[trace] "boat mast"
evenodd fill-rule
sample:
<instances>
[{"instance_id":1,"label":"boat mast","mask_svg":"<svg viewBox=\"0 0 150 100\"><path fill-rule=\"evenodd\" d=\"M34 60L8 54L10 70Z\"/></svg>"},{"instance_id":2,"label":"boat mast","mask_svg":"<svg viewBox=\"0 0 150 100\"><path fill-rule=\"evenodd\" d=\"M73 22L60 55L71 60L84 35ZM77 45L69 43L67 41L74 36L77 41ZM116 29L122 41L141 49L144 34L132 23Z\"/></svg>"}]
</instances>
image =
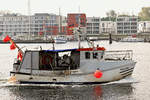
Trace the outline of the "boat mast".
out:
<instances>
[{"instance_id":1,"label":"boat mast","mask_svg":"<svg viewBox=\"0 0 150 100\"><path fill-rule=\"evenodd\" d=\"M81 37L81 29L80 20L81 22L80 15L81 17L80 10L80 5L78 8L79 15L78 16L78 30L77 28L78 36L78 48L81 48L81 39L80 41Z\"/></svg>"},{"instance_id":2,"label":"boat mast","mask_svg":"<svg viewBox=\"0 0 150 100\"><path fill-rule=\"evenodd\" d=\"M43 28L44 34L44 38L47 42L47 38L46 27L46 20L44 20L43 23Z\"/></svg>"},{"instance_id":3,"label":"boat mast","mask_svg":"<svg viewBox=\"0 0 150 100\"><path fill-rule=\"evenodd\" d=\"M62 20L61 13L61 9L59 7L59 35L63 34L62 33Z\"/></svg>"},{"instance_id":4,"label":"boat mast","mask_svg":"<svg viewBox=\"0 0 150 100\"><path fill-rule=\"evenodd\" d=\"M79 20L78 27L78 48L81 48L81 39L80 41L81 37L81 33L80 35L81 31L80 28L81 30L80 25L80 15L78 15Z\"/></svg>"},{"instance_id":5,"label":"boat mast","mask_svg":"<svg viewBox=\"0 0 150 100\"><path fill-rule=\"evenodd\" d=\"M28 14L29 26L28 33L29 31L28 40L30 40L31 34L31 15L30 17L31 13L30 4L30 0L28 0Z\"/></svg>"},{"instance_id":6,"label":"boat mast","mask_svg":"<svg viewBox=\"0 0 150 100\"><path fill-rule=\"evenodd\" d=\"M28 12L29 24L29 33L28 40L32 39L31 38L31 13L30 4L30 0L28 0ZM33 60L32 55L32 51L31 54L31 65L30 68L31 66L30 72L32 76L32 58Z\"/></svg>"}]
</instances>

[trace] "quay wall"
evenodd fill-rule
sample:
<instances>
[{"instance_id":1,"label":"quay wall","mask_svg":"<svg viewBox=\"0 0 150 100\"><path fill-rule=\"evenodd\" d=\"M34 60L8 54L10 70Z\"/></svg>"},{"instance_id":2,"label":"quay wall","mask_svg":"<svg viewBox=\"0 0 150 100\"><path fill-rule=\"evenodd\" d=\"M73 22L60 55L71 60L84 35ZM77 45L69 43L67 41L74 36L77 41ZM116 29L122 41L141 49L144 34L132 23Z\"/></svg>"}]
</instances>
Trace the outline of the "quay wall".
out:
<instances>
[{"instance_id":1,"label":"quay wall","mask_svg":"<svg viewBox=\"0 0 150 100\"><path fill-rule=\"evenodd\" d=\"M117 41L121 40L123 38L134 35L132 33L132 35L130 34L121 34L111 33L111 36L112 40ZM108 33L106 34L98 34L100 35L97 34L87 35L87 37L96 37L101 40L109 40L110 35ZM146 41L144 42L150 42L150 33L138 33L140 34L135 34L136 37L138 38L142 38Z\"/></svg>"},{"instance_id":2,"label":"quay wall","mask_svg":"<svg viewBox=\"0 0 150 100\"><path fill-rule=\"evenodd\" d=\"M95 37L99 40L109 40L110 38L110 34L108 33L104 33L106 34L87 34L86 37ZM48 40L13 40L17 43L52 43L52 41ZM127 34L121 34L111 33L111 36L112 40L117 41L121 40L121 39L129 36L133 36L130 34L131 35ZM139 38L143 38L145 41L146 42L150 42L150 33L139 33L135 35L137 36L135 37ZM3 40L0 40L0 43L4 43Z\"/></svg>"}]
</instances>

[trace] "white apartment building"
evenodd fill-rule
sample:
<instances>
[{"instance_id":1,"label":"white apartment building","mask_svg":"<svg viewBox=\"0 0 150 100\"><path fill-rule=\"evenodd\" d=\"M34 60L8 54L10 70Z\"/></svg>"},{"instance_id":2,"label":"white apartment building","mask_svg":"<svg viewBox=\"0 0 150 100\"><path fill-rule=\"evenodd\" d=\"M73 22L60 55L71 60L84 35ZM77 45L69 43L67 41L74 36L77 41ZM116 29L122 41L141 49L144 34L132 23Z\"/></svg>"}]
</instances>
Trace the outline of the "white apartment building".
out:
<instances>
[{"instance_id":1,"label":"white apartment building","mask_svg":"<svg viewBox=\"0 0 150 100\"><path fill-rule=\"evenodd\" d=\"M100 17L87 17L86 33L88 34L100 34Z\"/></svg>"},{"instance_id":2,"label":"white apartment building","mask_svg":"<svg viewBox=\"0 0 150 100\"><path fill-rule=\"evenodd\" d=\"M117 34L136 34L137 32L138 27L137 29L138 25L138 17L131 16L129 17L117 17L116 21L117 25Z\"/></svg>"},{"instance_id":3,"label":"white apartment building","mask_svg":"<svg viewBox=\"0 0 150 100\"><path fill-rule=\"evenodd\" d=\"M103 33L109 33L116 34L116 22L110 21L101 21L100 26L100 32Z\"/></svg>"},{"instance_id":4,"label":"white apartment building","mask_svg":"<svg viewBox=\"0 0 150 100\"><path fill-rule=\"evenodd\" d=\"M150 21L142 21L138 22L138 33L149 32L150 32Z\"/></svg>"},{"instance_id":5,"label":"white apartment building","mask_svg":"<svg viewBox=\"0 0 150 100\"><path fill-rule=\"evenodd\" d=\"M67 18L65 16L61 16L59 14L56 18L56 22L58 25L58 34L61 35L65 35L67 30Z\"/></svg>"},{"instance_id":6,"label":"white apartment building","mask_svg":"<svg viewBox=\"0 0 150 100\"><path fill-rule=\"evenodd\" d=\"M30 16L22 15L18 15L12 14L1 16L0 17L0 32L4 33L5 34L14 35L18 35L20 34L25 35L29 33L30 30L31 34L35 34L35 35L39 33L41 30L45 30L43 29L44 27L42 26L56 26L59 24L57 23L56 22L56 16L55 14L41 13L37 13L33 15L29 17ZM50 30L49 32L46 33L49 34L50 34Z\"/></svg>"}]
</instances>

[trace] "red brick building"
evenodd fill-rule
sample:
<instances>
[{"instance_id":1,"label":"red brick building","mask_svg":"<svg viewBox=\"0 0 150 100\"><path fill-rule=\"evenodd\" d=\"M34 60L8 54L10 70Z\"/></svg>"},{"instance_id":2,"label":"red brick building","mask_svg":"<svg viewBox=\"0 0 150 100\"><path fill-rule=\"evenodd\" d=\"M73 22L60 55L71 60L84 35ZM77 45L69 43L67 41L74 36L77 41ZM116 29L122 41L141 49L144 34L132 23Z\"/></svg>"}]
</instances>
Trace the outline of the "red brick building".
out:
<instances>
[{"instance_id":1,"label":"red brick building","mask_svg":"<svg viewBox=\"0 0 150 100\"><path fill-rule=\"evenodd\" d=\"M43 31L46 30L47 35L52 35L50 34L55 35L73 35L73 28L79 27L79 23L81 28L82 26L83 28L86 27L86 14L82 13L70 13L68 14L66 19L64 19L60 20L62 21L66 20L65 21L66 24L61 26L61 27L58 25L50 26L46 26L42 28L44 29L40 29L42 30L41 31L40 34L44 34L42 33L41 32L45 32ZM59 18L57 18L57 24L61 23L59 22ZM80 24L79 22L80 20ZM46 28L45 30L44 28L45 28ZM60 33L59 31L60 29Z\"/></svg>"},{"instance_id":2,"label":"red brick building","mask_svg":"<svg viewBox=\"0 0 150 100\"><path fill-rule=\"evenodd\" d=\"M82 13L69 13L67 16L67 26L68 32L67 30L67 35L72 35L73 31L72 28L78 27L80 25L80 27L86 27L86 14ZM79 20L79 18L80 18L80 19ZM79 22L80 20L80 23Z\"/></svg>"}]
</instances>

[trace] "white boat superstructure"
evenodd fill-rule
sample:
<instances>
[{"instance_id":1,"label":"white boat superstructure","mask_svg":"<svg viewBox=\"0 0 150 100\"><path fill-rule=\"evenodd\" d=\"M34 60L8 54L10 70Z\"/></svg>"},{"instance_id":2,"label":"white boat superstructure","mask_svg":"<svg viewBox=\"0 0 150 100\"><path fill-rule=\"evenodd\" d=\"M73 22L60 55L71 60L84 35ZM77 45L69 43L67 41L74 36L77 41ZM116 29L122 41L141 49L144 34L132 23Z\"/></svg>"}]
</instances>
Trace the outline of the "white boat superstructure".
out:
<instances>
[{"instance_id":1,"label":"white boat superstructure","mask_svg":"<svg viewBox=\"0 0 150 100\"><path fill-rule=\"evenodd\" d=\"M54 38L54 42L57 44L62 44L67 43L67 39L66 36L58 36Z\"/></svg>"},{"instance_id":2,"label":"white boat superstructure","mask_svg":"<svg viewBox=\"0 0 150 100\"><path fill-rule=\"evenodd\" d=\"M25 51L23 58L24 59L20 62L16 61L13 66L13 71L11 71L11 75L13 78L12 80L10 77L10 81L13 81L25 84L77 84L90 84L107 82L114 81L121 79L132 74L133 71L136 63L132 59L132 52L131 50L119 51L105 51L105 48L101 47L97 47L95 48L86 48L58 50L35 50L33 51L29 50ZM100 70L103 74L101 78L95 78L94 73L97 69L101 69Z\"/></svg>"},{"instance_id":3,"label":"white boat superstructure","mask_svg":"<svg viewBox=\"0 0 150 100\"><path fill-rule=\"evenodd\" d=\"M144 39L142 38L140 38L129 36L128 37L121 39L120 42L144 42Z\"/></svg>"}]
</instances>

